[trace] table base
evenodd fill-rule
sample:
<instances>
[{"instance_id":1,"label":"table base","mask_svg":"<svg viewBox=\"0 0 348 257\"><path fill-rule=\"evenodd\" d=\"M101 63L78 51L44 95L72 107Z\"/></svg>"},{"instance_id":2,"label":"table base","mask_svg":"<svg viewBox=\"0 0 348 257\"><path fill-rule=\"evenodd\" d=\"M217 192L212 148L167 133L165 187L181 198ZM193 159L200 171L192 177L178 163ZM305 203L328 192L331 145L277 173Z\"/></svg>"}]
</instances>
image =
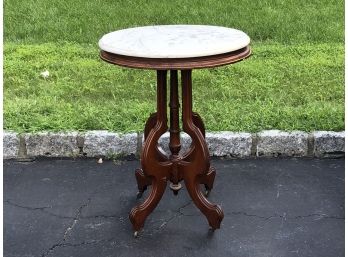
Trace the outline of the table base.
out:
<instances>
[{"instance_id":1,"label":"table base","mask_svg":"<svg viewBox=\"0 0 348 257\"><path fill-rule=\"evenodd\" d=\"M205 129L203 121L198 114L192 111L192 80L191 78L192 70L181 70L182 97L182 123L183 131L187 133L191 138L192 142L188 150L182 154L179 153L181 148L180 139L179 113L178 80L178 70L170 70L170 126L169 130L170 134L169 148L171 153L168 157L158 146L158 139L168 130L167 119L167 110L166 106L167 98L167 70L157 70L157 112L150 115L146 123L144 131L144 144L141 156L141 169L137 169L135 173L138 186L138 198L151 184L151 191L147 198L143 203L133 208L130 213L129 217L136 235L143 226L148 215L152 212L159 202L166 188L168 180L171 182L170 186L175 196L181 188L180 181L183 180L191 198L195 204L206 217L210 226L214 230L220 228L220 224L224 216L223 212L220 206L209 202L206 197L213 187L216 171L210 164L209 151L205 139ZM206 191L205 195L201 192L200 184L204 184Z\"/></svg>"}]
</instances>

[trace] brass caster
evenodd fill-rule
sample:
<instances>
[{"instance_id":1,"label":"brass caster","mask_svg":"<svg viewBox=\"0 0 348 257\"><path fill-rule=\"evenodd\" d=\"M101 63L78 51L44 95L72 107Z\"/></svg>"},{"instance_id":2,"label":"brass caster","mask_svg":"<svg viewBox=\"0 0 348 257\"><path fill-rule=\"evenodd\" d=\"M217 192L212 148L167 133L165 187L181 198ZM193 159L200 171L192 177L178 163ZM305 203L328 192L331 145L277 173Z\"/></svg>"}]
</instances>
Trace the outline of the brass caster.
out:
<instances>
[{"instance_id":1,"label":"brass caster","mask_svg":"<svg viewBox=\"0 0 348 257\"><path fill-rule=\"evenodd\" d=\"M177 195L179 190L183 187L182 186L181 183L176 183L178 184L171 183L170 186L169 186L172 191L173 191L174 195Z\"/></svg>"},{"instance_id":2,"label":"brass caster","mask_svg":"<svg viewBox=\"0 0 348 257\"><path fill-rule=\"evenodd\" d=\"M206 190L204 194L206 198L207 197L208 197L210 193L211 190Z\"/></svg>"},{"instance_id":3,"label":"brass caster","mask_svg":"<svg viewBox=\"0 0 348 257\"><path fill-rule=\"evenodd\" d=\"M142 197L143 193L142 191L138 191L136 197L138 199L140 199Z\"/></svg>"},{"instance_id":4,"label":"brass caster","mask_svg":"<svg viewBox=\"0 0 348 257\"><path fill-rule=\"evenodd\" d=\"M209 228L209 232L213 233L216 229L211 227Z\"/></svg>"},{"instance_id":5,"label":"brass caster","mask_svg":"<svg viewBox=\"0 0 348 257\"><path fill-rule=\"evenodd\" d=\"M135 231L134 234L134 238L138 238L139 234L138 231Z\"/></svg>"}]
</instances>

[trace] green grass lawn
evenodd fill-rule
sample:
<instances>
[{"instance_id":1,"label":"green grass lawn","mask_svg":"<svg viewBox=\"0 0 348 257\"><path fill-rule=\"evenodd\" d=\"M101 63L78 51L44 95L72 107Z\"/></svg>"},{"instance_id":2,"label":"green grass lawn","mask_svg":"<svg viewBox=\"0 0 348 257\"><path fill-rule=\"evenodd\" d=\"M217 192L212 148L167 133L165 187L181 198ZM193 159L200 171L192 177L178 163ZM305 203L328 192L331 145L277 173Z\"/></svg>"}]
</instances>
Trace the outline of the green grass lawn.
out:
<instances>
[{"instance_id":1,"label":"green grass lawn","mask_svg":"<svg viewBox=\"0 0 348 257\"><path fill-rule=\"evenodd\" d=\"M253 55L244 62L213 69L193 70L194 109L200 113L210 131L226 130L237 131L259 131L263 129L302 130L344 130L344 86L343 1L276 0L272 1L200 1L196 0L164 1L86 1L10 0L4 0L5 15L4 100L4 129L21 132L48 130L81 130L104 129L116 131L141 131L149 114L155 110L155 75L153 71L125 69L102 62L98 56L97 42L103 34L117 29L141 25L162 24L212 24L238 28L249 34L252 40ZM51 76L46 79L40 78L40 73L47 69Z\"/></svg>"}]
</instances>

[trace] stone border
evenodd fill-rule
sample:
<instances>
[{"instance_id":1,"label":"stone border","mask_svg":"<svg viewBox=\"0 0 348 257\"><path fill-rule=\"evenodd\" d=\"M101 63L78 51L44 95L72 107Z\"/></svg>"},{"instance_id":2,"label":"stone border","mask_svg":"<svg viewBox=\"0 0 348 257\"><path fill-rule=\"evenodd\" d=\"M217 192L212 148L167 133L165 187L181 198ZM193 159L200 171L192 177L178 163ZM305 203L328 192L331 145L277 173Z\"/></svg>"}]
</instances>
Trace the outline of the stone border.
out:
<instances>
[{"instance_id":1,"label":"stone border","mask_svg":"<svg viewBox=\"0 0 348 257\"><path fill-rule=\"evenodd\" d=\"M291 157L317 157L321 158L330 157L340 157L344 156L345 150L345 132L319 131L309 133L298 131L294 131L288 132L276 130L268 130L256 133L214 132L207 132L206 138L211 156L238 158L263 157L276 157L280 156ZM143 133L134 133L124 134L105 131L69 132L52 132L28 133L20 134L9 131L4 131L3 136L3 153L4 159L19 158L30 158L42 156L51 157L100 157L113 158L132 155L139 156L143 142ZM168 152L169 133L165 133L158 142L164 151ZM190 138L187 134L183 133L182 139L183 151L188 148L191 142Z\"/></svg>"}]
</instances>

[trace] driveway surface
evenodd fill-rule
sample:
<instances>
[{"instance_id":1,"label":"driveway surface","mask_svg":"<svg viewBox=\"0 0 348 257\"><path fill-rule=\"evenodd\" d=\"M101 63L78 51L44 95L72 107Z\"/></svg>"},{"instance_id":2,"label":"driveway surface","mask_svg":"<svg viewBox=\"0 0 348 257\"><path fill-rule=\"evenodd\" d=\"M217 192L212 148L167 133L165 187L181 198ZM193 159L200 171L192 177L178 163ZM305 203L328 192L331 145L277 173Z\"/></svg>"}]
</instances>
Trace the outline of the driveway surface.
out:
<instances>
[{"instance_id":1,"label":"driveway surface","mask_svg":"<svg viewBox=\"0 0 348 257\"><path fill-rule=\"evenodd\" d=\"M344 256L344 159L272 159L226 160L213 159L212 163L217 170L215 186L209 197L210 201L221 204L225 215L221 228L212 233L205 218L193 204L184 188L180 191L178 196L174 196L169 187L157 208L148 218L138 238L134 238L128 215L131 208L145 199L147 194L140 199L136 199L137 188L134 173L139 164L138 160L109 161L99 164L93 159L41 159L31 162L4 161L4 256L66 257L147 256L177 257L190 256L277 257L293 256L334 257Z\"/></svg>"}]
</instances>

